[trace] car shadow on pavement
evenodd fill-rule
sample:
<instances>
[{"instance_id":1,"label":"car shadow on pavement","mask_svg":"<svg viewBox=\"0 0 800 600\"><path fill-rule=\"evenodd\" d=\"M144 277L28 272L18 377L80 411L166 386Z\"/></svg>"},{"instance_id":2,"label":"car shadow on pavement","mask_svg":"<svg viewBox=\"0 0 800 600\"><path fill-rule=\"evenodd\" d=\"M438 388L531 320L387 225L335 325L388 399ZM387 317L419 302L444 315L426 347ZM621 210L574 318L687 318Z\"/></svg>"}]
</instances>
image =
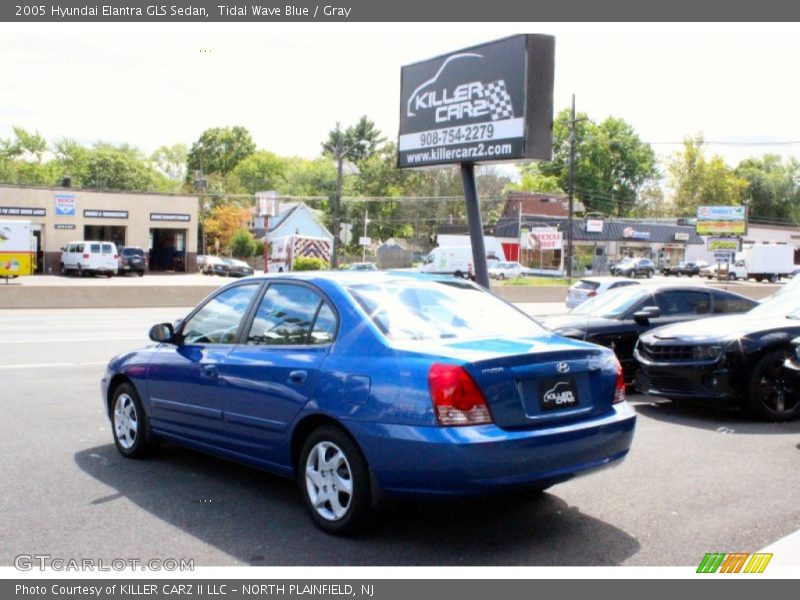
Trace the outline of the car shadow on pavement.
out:
<instances>
[{"instance_id":1,"label":"car shadow on pavement","mask_svg":"<svg viewBox=\"0 0 800 600\"><path fill-rule=\"evenodd\" d=\"M767 422L758 420L750 416L742 409L735 407L726 407L691 401L674 401L660 399L656 400L645 400L630 402L636 411L643 416L679 425L715 431L725 434L800 434L800 420L785 422Z\"/></svg>"},{"instance_id":2,"label":"car shadow on pavement","mask_svg":"<svg viewBox=\"0 0 800 600\"><path fill-rule=\"evenodd\" d=\"M323 533L312 524L295 482L167 443L152 458L141 460L124 459L111 444L85 449L74 456L80 470L114 490L88 503L89 518L113 522L121 518L141 520L147 517L136 514L119 515L119 511L139 511L127 503L113 502L122 497L159 519L232 557L217 564L282 565L401 565L406 566L451 565L521 566L536 565L617 565L638 552L638 540L618 528L581 512L558 497L558 486L551 492L451 502L394 502L381 510L371 528L354 538L339 538ZM162 554L170 551L170 540L160 536L152 541Z\"/></svg>"}]
</instances>

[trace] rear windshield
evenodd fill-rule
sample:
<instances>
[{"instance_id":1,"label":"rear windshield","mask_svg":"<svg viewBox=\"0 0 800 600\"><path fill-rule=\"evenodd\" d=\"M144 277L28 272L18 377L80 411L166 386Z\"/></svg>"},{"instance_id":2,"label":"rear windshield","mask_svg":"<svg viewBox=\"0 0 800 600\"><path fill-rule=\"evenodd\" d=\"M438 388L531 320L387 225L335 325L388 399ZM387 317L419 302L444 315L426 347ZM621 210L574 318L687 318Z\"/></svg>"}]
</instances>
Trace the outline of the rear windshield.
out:
<instances>
[{"instance_id":1,"label":"rear windshield","mask_svg":"<svg viewBox=\"0 0 800 600\"><path fill-rule=\"evenodd\" d=\"M600 286L600 282L593 281L587 280L581 280L572 286L576 289L587 290L597 290Z\"/></svg>"},{"instance_id":2,"label":"rear windshield","mask_svg":"<svg viewBox=\"0 0 800 600\"><path fill-rule=\"evenodd\" d=\"M130 256L135 255L142 256L144 255L144 251L140 248L125 248L123 251L123 255L126 256Z\"/></svg>"},{"instance_id":3,"label":"rear windshield","mask_svg":"<svg viewBox=\"0 0 800 600\"><path fill-rule=\"evenodd\" d=\"M355 284L346 287L347 291L357 301L373 322L389 338L395 340L472 339L480 338L534 336L547 333L537 322L498 298L467 282L451 281L405 281L399 280L372 284Z\"/></svg>"},{"instance_id":4,"label":"rear windshield","mask_svg":"<svg viewBox=\"0 0 800 600\"><path fill-rule=\"evenodd\" d=\"M115 252L110 244L103 244L102 246L102 250L103 254L112 254Z\"/></svg>"},{"instance_id":5,"label":"rear windshield","mask_svg":"<svg viewBox=\"0 0 800 600\"><path fill-rule=\"evenodd\" d=\"M90 244L90 252L93 253L100 253L100 244Z\"/></svg>"},{"instance_id":6,"label":"rear windshield","mask_svg":"<svg viewBox=\"0 0 800 600\"><path fill-rule=\"evenodd\" d=\"M648 296L651 296L651 292L647 289L639 286L627 286L621 288L613 289L606 293L601 294L590 299L573 309L569 314L586 315L609 318L616 318L624 314L639 301Z\"/></svg>"}]
</instances>

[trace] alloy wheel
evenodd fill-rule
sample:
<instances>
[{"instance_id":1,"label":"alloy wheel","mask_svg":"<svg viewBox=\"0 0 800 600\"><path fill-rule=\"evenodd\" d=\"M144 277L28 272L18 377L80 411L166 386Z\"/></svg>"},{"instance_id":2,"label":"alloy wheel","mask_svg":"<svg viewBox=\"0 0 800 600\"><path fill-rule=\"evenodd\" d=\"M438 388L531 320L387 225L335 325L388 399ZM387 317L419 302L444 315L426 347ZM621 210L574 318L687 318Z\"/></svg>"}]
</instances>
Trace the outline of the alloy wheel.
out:
<instances>
[{"instance_id":1,"label":"alloy wheel","mask_svg":"<svg viewBox=\"0 0 800 600\"><path fill-rule=\"evenodd\" d=\"M796 408L800 400L791 388L786 378L782 360L772 361L763 369L757 382L755 390L761 403L768 412L778 417L785 414L793 412Z\"/></svg>"},{"instance_id":2,"label":"alloy wheel","mask_svg":"<svg viewBox=\"0 0 800 600\"><path fill-rule=\"evenodd\" d=\"M121 447L126 450L130 450L136 442L136 438L138 431L139 421L135 404L132 397L126 393L122 393L117 397L114 408L114 425L117 439Z\"/></svg>"}]
</instances>

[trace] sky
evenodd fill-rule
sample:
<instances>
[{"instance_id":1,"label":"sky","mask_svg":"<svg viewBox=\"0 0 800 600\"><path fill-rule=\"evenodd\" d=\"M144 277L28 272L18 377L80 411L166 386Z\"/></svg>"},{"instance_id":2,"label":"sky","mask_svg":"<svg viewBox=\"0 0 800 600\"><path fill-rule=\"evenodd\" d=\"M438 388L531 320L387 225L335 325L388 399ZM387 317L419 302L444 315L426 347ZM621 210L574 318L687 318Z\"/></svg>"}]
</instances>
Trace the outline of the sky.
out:
<instances>
[{"instance_id":1,"label":"sky","mask_svg":"<svg viewBox=\"0 0 800 600\"><path fill-rule=\"evenodd\" d=\"M390 140L397 138L401 65L514 33L544 33L556 35L555 109L567 108L574 92L578 110L598 122L608 116L625 118L662 158L671 155L684 137L701 131L707 140L729 144L709 146L708 153L721 154L732 166L745 157L770 152L800 158L800 77L796 67L800 51L800 25L524 24L350 24L344 25L188 24L51 24L0 26L0 138L10 137L14 125L42 133L48 140L69 136L87 144L97 140L134 145L148 153L164 144L183 143L190 146L207 127L241 125L250 131L258 147L284 155L318 157L321 142L338 120L345 127L367 114ZM799 142L767 146L748 142Z\"/></svg>"}]
</instances>

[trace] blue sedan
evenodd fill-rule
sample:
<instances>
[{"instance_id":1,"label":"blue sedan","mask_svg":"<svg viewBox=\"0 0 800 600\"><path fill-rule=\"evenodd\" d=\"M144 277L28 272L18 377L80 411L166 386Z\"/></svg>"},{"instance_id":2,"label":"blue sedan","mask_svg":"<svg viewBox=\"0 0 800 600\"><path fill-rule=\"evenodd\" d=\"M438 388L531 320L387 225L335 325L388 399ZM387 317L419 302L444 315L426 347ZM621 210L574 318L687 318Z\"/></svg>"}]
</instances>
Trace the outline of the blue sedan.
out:
<instances>
[{"instance_id":1,"label":"blue sedan","mask_svg":"<svg viewBox=\"0 0 800 600\"><path fill-rule=\"evenodd\" d=\"M361 528L382 498L392 496L460 496L523 489L541 490L571 478L618 462L630 451L636 415L626 402L621 368L612 350L554 335L515 307L468 281L405 273L311 272L247 278L214 292L179 323L154 325L149 335L157 344L112 358L102 381L102 398L119 452L133 459L149 453L163 439L296 479L314 522L329 533L346 534Z\"/></svg>"}]
</instances>

